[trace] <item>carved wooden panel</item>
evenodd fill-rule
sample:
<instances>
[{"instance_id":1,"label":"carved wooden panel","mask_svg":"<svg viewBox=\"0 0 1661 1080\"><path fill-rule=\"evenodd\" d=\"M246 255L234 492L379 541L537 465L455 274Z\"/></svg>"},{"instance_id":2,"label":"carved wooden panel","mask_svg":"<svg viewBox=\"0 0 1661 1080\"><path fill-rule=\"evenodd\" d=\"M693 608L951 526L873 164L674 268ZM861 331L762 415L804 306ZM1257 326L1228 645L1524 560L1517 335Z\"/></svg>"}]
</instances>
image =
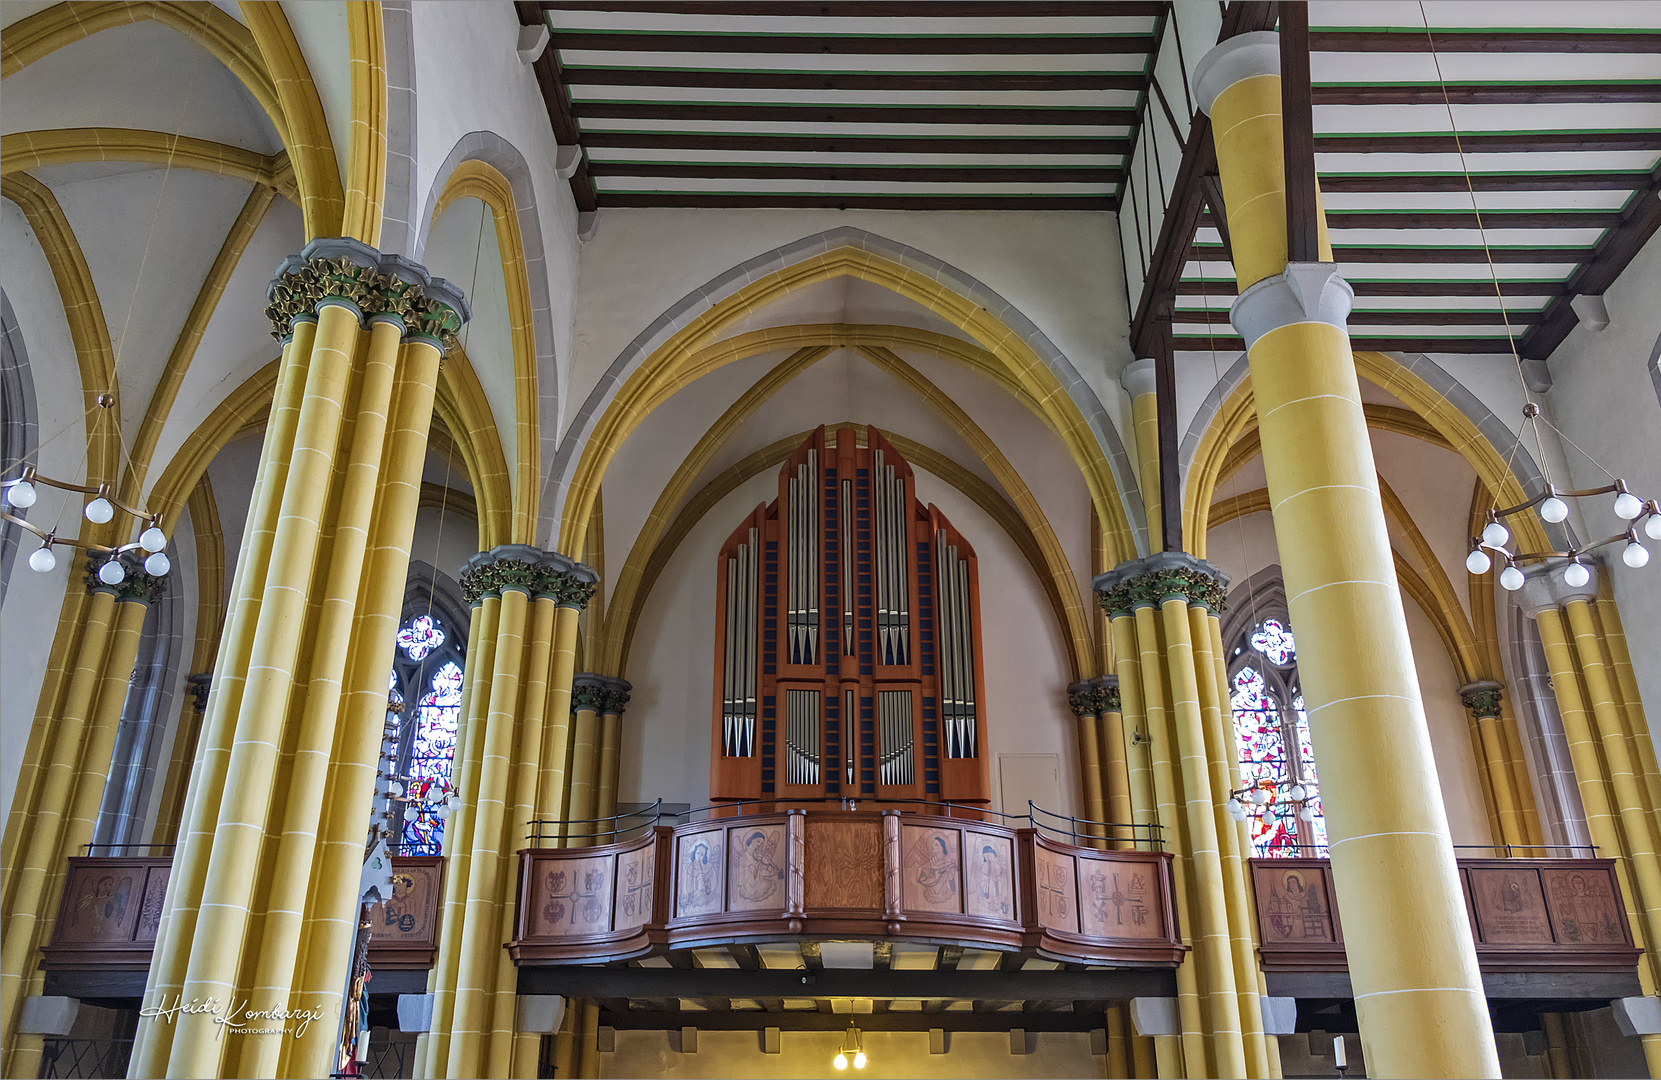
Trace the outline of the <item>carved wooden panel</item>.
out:
<instances>
[{"instance_id":1,"label":"carved wooden panel","mask_svg":"<svg viewBox=\"0 0 1661 1080\"><path fill-rule=\"evenodd\" d=\"M165 902L165 895L171 872L171 863L153 865L148 868L144 895L134 941L154 942L157 937Z\"/></svg>"},{"instance_id":2,"label":"carved wooden panel","mask_svg":"<svg viewBox=\"0 0 1661 1080\"><path fill-rule=\"evenodd\" d=\"M1333 944L1338 942L1332 915L1332 897L1327 867L1323 864L1315 865L1313 860L1301 860L1295 865L1273 865L1274 860L1267 860L1268 865L1259 862L1254 878L1258 903L1260 927L1264 943Z\"/></svg>"},{"instance_id":3,"label":"carved wooden panel","mask_svg":"<svg viewBox=\"0 0 1661 1080\"><path fill-rule=\"evenodd\" d=\"M1016 918L1014 865L1012 840L1005 836L966 830L962 833L965 850L965 914L989 919L1012 920Z\"/></svg>"},{"instance_id":4,"label":"carved wooden panel","mask_svg":"<svg viewBox=\"0 0 1661 1080\"><path fill-rule=\"evenodd\" d=\"M805 823L806 866L805 871L805 895L807 908L836 908L882 910L884 906L881 824L879 820L816 821L810 814Z\"/></svg>"},{"instance_id":5,"label":"carved wooden panel","mask_svg":"<svg viewBox=\"0 0 1661 1080\"><path fill-rule=\"evenodd\" d=\"M642 926L652 918L656 849L655 844L633 850L620 852L617 857L617 882L614 917L614 929L620 932Z\"/></svg>"},{"instance_id":6,"label":"carved wooden panel","mask_svg":"<svg viewBox=\"0 0 1661 1080\"><path fill-rule=\"evenodd\" d=\"M784 910L787 885L785 826L783 822L731 828L728 832L728 878L726 911Z\"/></svg>"},{"instance_id":7,"label":"carved wooden panel","mask_svg":"<svg viewBox=\"0 0 1661 1080\"><path fill-rule=\"evenodd\" d=\"M1087 935L1112 938L1161 939L1166 937L1164 911L1151 865L1096 859L1081 855L1077 858L1081 892L1079 908L1080 932Z\"/></svg>"},{"instance_id":8,"label":"carved wooden panel","mask_svg":"<svg viewBox=\"0 0 1661 1080\"><path fill-rule=\"evenodd\" d=\"M392 873L393 895L390 901L375 904L369 911L372 947L384 944L409 944L430 945L436 942L436 923L441 900L442 864L438 858L432 856L430 861L409 865L401 865L395 860Z\"/></svg>"},{"instance_id":9,"label":"carved wooden panel","mask_svg":"<svg viewBox=\"0 0 1661 1080\"><path fill-rule=\"evenodd\" d=\"M904 825L901 829L902 863L901 876L904 904L907 910L957 914L962 913L964 905L962 869L960 863L960 830L952 828L932 828Z\"/></svg>"},{"instance_id":10,"label":"carved wooden panel","mask_svg":"<svg viewBox=\"0 0 1661 1080\"><path fill-rule=\"evenodd\" d=\"M544 867L532 889L533 936L581 936L607 933L610 929L609 918L612 908L612 855L564 860Z\"/></svg>"},{"instance_id":11,"label":"carved wooden panel","mask_svg":"<svg viewBox=\"0 0 1661 1080\"><path fill-rule=\"evenodd\" d=\"M1611 875L1608 870L1600 868L1553 867L1542 872L1542 879L1556 925L1557 937L1561 943L1585 945L1617 945L1627 942L1626 918L1613 889Z\"/></svg>"},{"instance_id":12,"label":"carved wooden panel","mask_svg":"<svg viewBox=\"0 0 1661 1080\"><path fill-rule=\"evenodd\" d=\"M725 830L717 828L676 837L676 885L674 917L679 918L716 914L724 909Z\"/></svg>"},{"instance_id":13,"label":"carved wooden panel","mask_svg":"<svg viewBox=\"0 0 1661 1080\"><path fill-rule=\"evenodd\" d=\"M1038 920L1041 925L1062 932L1077 933L1079 929L1075 861L1072 856L1051 851L1042 846L1035 847L1036 903Z\"/></svg>"},{"instance_id":14,"label":"carved wooden panel","mask_svg":"<svg viewBox=\"0 0 1661 1080\"><path fill-rule=\"evenodd\" d=\"M1478 929L1478 939L1486 943L1522 944L1527 943L1550 944L1553 940L1540 874L1535 867L1474 867L1468 870L1472 910Z\"/></svg>"}]
</instances>

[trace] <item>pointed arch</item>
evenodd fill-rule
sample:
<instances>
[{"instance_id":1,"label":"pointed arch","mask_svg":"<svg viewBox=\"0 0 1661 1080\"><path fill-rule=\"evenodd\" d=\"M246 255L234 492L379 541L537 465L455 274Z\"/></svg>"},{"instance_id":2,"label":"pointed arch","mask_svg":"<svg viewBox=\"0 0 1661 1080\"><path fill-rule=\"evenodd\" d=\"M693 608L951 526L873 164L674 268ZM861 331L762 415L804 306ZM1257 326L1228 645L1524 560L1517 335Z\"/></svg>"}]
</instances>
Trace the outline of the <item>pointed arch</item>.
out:
<instances>
[{"instance_id":1,"label":"pointed arch","mask_svg":"<svg viewBox=\"0 0 1661 1080\"><path fill-rule=\"evenodd\" d=\"M685 296L651 324L618 356L575 416L554 459L543 501L559 519L557 550L580 550L592 503L611 457L650 410L647 405L729 326L764 305L816 282L851 275L878 284L931 310L963 330L990 355L1040 408L1079 466L1120 561L1146 547L1144 515L1130 463L1106 410L1064 354L1019 310L987 286L943 261L865 230L845 226L800 240L736 266Z\"/></svg>"}]
</instances>

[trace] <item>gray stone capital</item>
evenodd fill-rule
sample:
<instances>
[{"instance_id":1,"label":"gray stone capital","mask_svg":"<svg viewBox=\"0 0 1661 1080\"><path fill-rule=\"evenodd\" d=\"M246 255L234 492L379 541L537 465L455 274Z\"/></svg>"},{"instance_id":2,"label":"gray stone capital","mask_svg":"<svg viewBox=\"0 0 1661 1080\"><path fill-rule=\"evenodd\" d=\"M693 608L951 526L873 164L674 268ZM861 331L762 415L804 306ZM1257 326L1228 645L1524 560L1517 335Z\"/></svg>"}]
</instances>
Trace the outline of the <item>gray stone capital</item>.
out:
<instances>
[{"instance_id":1,"label":"gray stone capital","mask_svg":"<svg viewBox=\"0 0 1661 1080\"><path fill-rule=\"evenodd\" d=\"M1278 32L1265 30L1238 35L1219 43L1202 58L1194 69L1194 87L1197 106L1208 115L1218 97L1229 87L1245 79L1262 75L1280 73L1280 49Z\"/></svg>"},{"instance_id":2,"label":"gray stone capital","mask_svg":"<svg viewBox=\"0 0 1661 1080\"><path fill-rule=\"evenodd\" d=\"M1290 263L1283 273L1260 280L1245 290L1230 307L1230 321L1243 338L1248 352L1264 334L1288 325L1311 322L1325 323L1347 332L1347 319L1353 304L1354 290L1338 273L1334 263Z\"/></svg>"},{"instance_id":3,"label":"gray stone capital","mask_svg":"<svg viewBox=\"0 0 1661 1080\"><path fill-rule=\"evenodd\" d=\"M1563 579L1565 560L1552 560L1524 569L1524 583L1520 591L1520 598L1523 608L1530 618L1537 618L1540 613L1547 610L1559 610L1575 600L1590 601L1596 599L1600 568L1597 561L1590 557L1582 557L1581 563L1590 571L1587 583L1579 587L1571 587Z\"/></svg>"},{"instance_id":4,"label":"gray stone capital","mask_svg":"<svg viewBox=\"0 0 1661 1080\"><path fill-rule=\"evenodd\" d=\"M1156 390L1156 361L1152 359L1139 359L1126 366L1120 374L1120 384L1133 401L1140 396L1154 394Z\"/></svg>"}]
</instances>

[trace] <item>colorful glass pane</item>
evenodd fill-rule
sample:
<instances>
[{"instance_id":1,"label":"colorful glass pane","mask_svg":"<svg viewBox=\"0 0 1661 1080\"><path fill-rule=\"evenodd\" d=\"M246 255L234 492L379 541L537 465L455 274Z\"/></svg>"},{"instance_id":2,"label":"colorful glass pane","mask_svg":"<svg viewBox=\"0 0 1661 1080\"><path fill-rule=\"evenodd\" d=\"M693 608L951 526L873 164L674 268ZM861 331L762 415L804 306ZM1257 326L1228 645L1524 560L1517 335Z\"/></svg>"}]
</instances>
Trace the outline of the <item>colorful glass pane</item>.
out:
<instances>
[{"instance_id":1,"label":"colorful glass pane","mask_svg":"<svg viewBox=\"0 0 1661 1080\"><path fill-rule=\"evenodd\" d=\"M409 793L413 797L426 799L426 804L411 804L405 820L401 847L405 854L439 854L445 822L438 812L438 805L452 791L451 777L455 754L463 672L455 662L447 662L432 675L429 692L419 698L406 775L410 778Z\"/></svg>"},{"instance_id":2,"label":"colorful glass pane","mask_svg":"<svg viewBox=\"0 0 1661 1080\"><path fill-rule=\"evenodd\" d=\"M1293 637L1288 628L1278 620L1270 618L1260 623L1250 637L1250 645L1278 667L1285 667L1295 661L1295 645Z\"/></svg>"},{"instance_id":3,"label":"colorful glass pane","mask_svg":"<svg viewBox=\"0 0 1661 1080\"><path fill-rule=\"evenodd\" d=\"M397 643L411 660L419 661L443 644L446 639L444 632L430 616L422 615L413 619L409 625L400 630L397 636Z\"/></svg>"},{"instance_id":4,"label":"colorful glass pane","mask_svg":"<svg viewBox=\"0 0 1661 1080\"><path fill-rule=\"evenodd\" d=\"M1277 796L1286 783L1286 756L1279 704L1269 691L1262 674L1250 665L1238 670L1234 676L1231 704L1240 756L1241 782L1246 787L1262 787ZM1297 844L1295 819L1278 814L1275 803L1248 817L1254 853L1260 856L1271 854L1272 850Z\"/></svg>"},{"instance_id":5,"label":"colorful glass pane","mask_svg":"<svg viewBox=\"0 0 1661 1080\"><path fill-rule=\"evenodd\" d=\"M1312 791L1306 803L1314 809L1314 819L1309 823L1312 839L1318 849L1317 854L1324 853L1328 843L1326 822L1317 786L1318 780L1308 717L1301 692L1294 697L1292 704L1297 717L1295 730L1298 744L1300 773L1303 783Z\"/></svg>"}]
</instances>

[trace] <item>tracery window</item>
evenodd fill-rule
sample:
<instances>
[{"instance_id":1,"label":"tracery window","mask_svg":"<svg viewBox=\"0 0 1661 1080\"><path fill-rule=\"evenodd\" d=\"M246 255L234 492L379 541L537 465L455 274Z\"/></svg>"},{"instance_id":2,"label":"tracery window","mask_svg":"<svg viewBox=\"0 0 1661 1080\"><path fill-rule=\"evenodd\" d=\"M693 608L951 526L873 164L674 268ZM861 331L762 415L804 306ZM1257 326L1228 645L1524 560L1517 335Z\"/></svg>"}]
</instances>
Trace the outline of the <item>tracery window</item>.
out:
<instances>
[{"instance_id":1,"label":"tracery window","mask_svg":"<svg viewBox=\"0 0 1661 1080\"><path fill-rule=\"evenodd\" d=\"M1263 792L1268 801L1253 805L1249 820L1254 856L1325 855L1327 838L1308 720L1297 672L1295 638L1284 620L1273 616L1260 619L1239 637L1230 655L1231 704L1240 759L1241 785Z\"/></svg>"},{"instance_id":2,"label":"tracery window","mask_svg":"<svg viewBox=\"0 0 1661 1080\"><path fill-rule=\"evenodd\" d=\"M404 791L410 802L400 804L403 813L392 823L398 853L409 855L440 854L445 825L441 808L453 788L452 773L455 758L463 677L463 642L447 631L439 616L425 613L406 618L396 637L395 663L389 686L390 699L403 705L398 744L393 753L397 776L404 778Z\"/></svg>"}]
</instances>

